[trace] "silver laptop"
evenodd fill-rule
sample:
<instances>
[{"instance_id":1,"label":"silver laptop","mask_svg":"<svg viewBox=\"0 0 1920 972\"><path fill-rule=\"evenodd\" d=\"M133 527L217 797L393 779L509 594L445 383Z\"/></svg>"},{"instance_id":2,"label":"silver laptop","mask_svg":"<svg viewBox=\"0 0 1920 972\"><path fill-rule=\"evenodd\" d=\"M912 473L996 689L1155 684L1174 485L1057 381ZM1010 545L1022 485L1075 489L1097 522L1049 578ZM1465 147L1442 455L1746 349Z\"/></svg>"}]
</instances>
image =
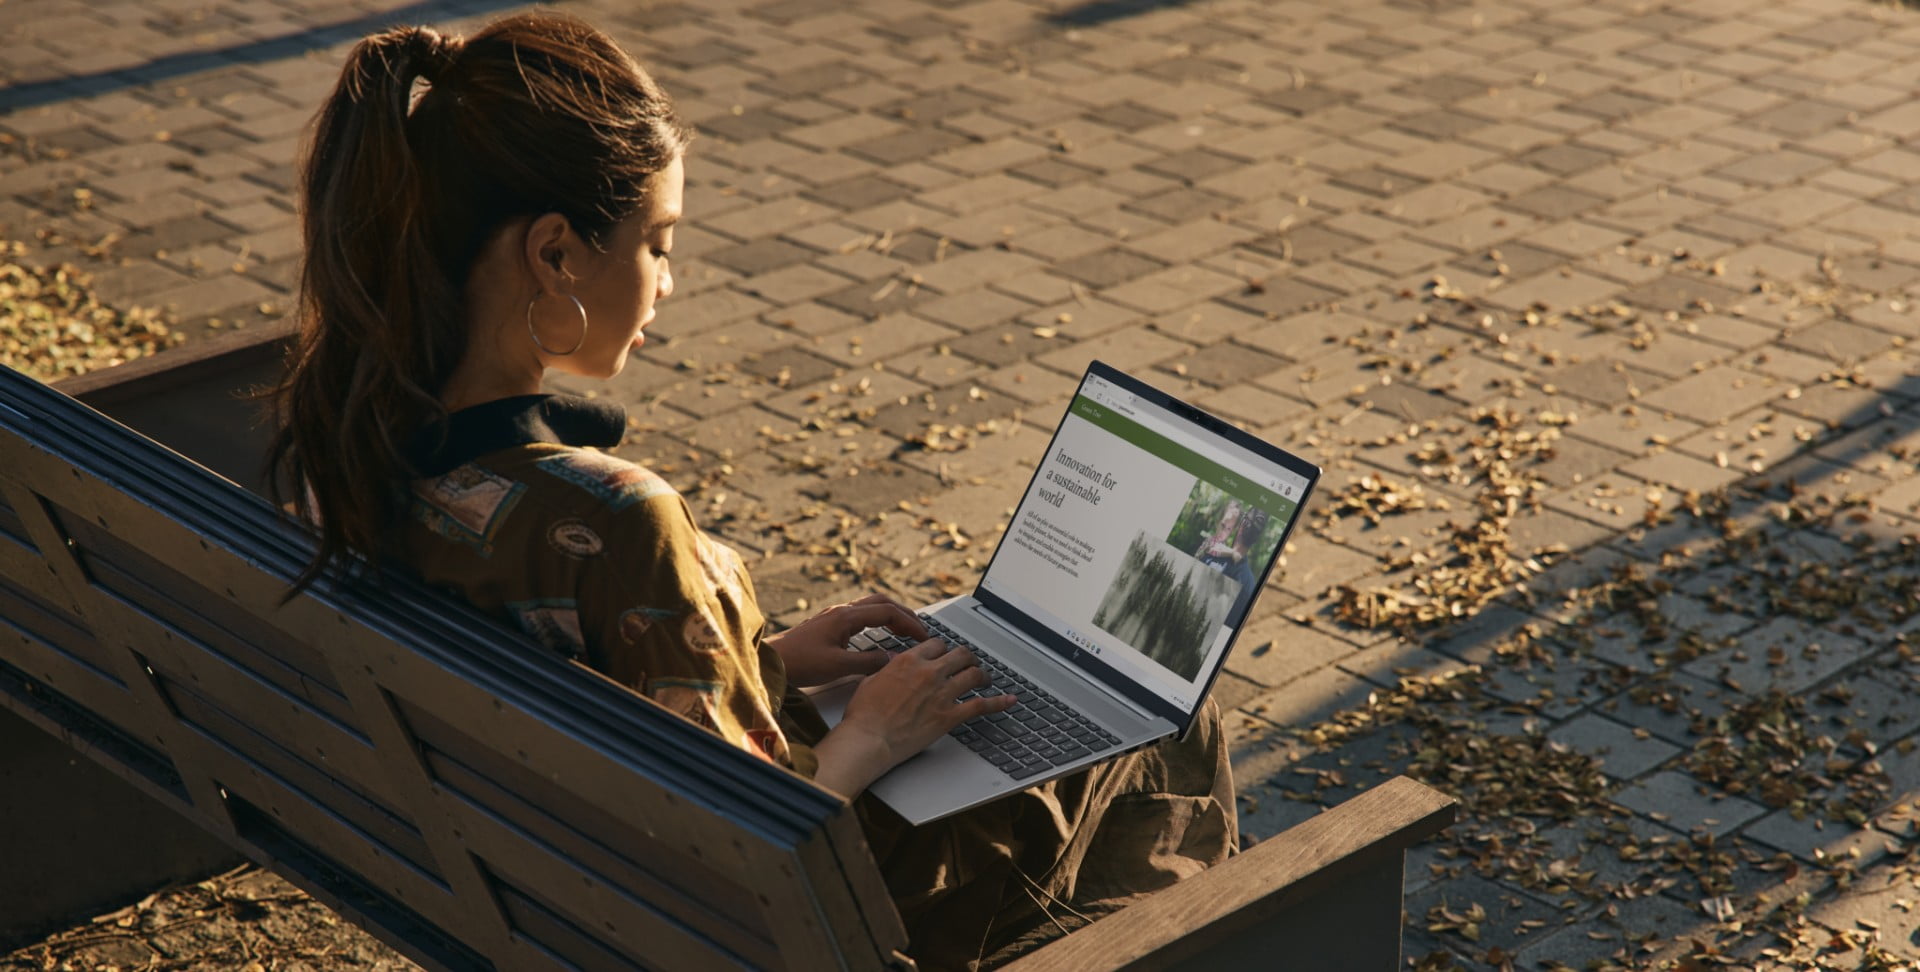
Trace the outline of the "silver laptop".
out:
<instances>
[{"instance_id":1,"label":"silver laptop","mask_svg":"<svg viewBox=\"0 0 1920 972\"><path fill-rule=\"evenodd\" d=\"M946 816L1188 730L1320 473L1319 468L1098 361L1091 363L975 592L931 605L920 614L938 636L971 648L995 679L981 694L1011 692L1021 700L1011 710L971 721L880 778L870 791L915 825ZM829 686L813 696L829 724L838 724L855 684ZM902 650L913 643L871 628L851 648Z\"/></svg>"}]
</instances>

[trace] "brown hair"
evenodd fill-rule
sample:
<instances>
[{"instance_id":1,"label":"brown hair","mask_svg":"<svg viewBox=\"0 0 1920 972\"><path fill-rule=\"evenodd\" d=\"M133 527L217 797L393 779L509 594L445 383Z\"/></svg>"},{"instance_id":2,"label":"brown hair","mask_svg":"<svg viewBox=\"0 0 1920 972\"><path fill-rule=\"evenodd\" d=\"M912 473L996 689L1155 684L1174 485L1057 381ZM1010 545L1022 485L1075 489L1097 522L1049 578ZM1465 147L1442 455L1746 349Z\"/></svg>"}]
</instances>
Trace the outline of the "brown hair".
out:
<instances>
[{"instance_id":1,"label":"brown hair","mask_svg":"<svg viewBox=\"0 0 1920 972\"><path fill-rule=\"evenodd\" d=\"M1253 554L1252 545L1258 542L1269 521L1267 512L1256 507L1248 506L1243 508L1241 518L1237 525L1234 547L1243 549L1250 558Z\"/></svg>"},{"instance_id":2,"label":"brown hair","mask_svg":"<svg viewBox=\"0 0 1920 972\"><path fill-rule=\"evenodd\" d=\"M277 492L292 490L296 511L319 526L319 552L294 584L295 593L354 549L379 560L406 510L410 445L447 418L437 395L467 349L463 293L479 251L504 223L522 217L557 212L589 243L598 246L611 226L641 209L647 177L669 166L691 138L661 88L604 33L576 19L545 13L507 16L463 41L425 28L399 28L366 38L351 50L337 86L319 113L302 171L302 227L306 253L299 304L301 328L286 376L274 391L279 423L268 458Z\"/></svg>"}]
</instances>

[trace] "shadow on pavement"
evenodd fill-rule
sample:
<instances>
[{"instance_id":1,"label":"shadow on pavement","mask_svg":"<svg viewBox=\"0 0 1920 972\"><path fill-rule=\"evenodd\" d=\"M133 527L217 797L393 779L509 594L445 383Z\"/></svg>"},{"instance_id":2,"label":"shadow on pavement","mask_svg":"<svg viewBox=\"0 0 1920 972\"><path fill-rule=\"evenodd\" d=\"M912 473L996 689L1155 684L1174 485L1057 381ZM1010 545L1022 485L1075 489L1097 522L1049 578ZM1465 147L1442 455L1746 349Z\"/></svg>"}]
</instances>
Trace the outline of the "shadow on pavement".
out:
<instances>
[{"instance_id":1,"label":"shadow on pavement","mask_svg":"<svg viewBox=\"0 0 1920 972\"><path fill-rule=\"evenodd\" d=\"M1188 6L1194 0L1095 0L1046 15L1046 23L1068 27L1093 27L1164 8Z\"/></svg>"},{"instance_id":2,"label":"shadow on pavement","mask_svg":"<svg viewBox=\"0 0 1920 972\"><path fill-rule=\"evenodd\" d=\"M1920 719L1905 701L1920 680L1920 656L1907 643L1920 626L1920 557L1914 557L1912 510L1877 508L1874 470L1912 461L1920 408L1920 376L1909 373L1855 390L1859 404L1826 419L1780 413L1821 431L1716 492L1705 516L1670 502L1661 517L1576 549L1528 583L1459 622L1393 637L1363 649L1346 674L1260 715L1282 727L1280 734L1237 733L1235 767L1253 782L1248 832L1265 836L1403 771L1466 798L1462 823L1408 860L1406 955L1422 969L1456 968L1455 962L1570 968L1721 958L1789 969L1808 941L1882 961L1920 942L1920 916L1887 901L1912 889L1907 855L1920 818ZM1463 694L1403 690L1438 684L1474 665ZM1317 742L1291 735L1287 728L1354 726ZM1849 600L1846 583L1888 598L1874 605ZM1517 798L1543 783L1562 788L1544 800ZM1335 711L1381 714L1356 723ZM1739 434L1751 410L1726 427Z\"/></svg>"},{"instance_id":3,"label":"shadow on pavement","mask_svg":"<svg viewBox=\"0 0 1920 972\"><path fill-rule=\"evenodd\" d=\"M36 81L0 88L0 112L9 112L78 97L96 95L221 68L281 60L357 39L384 28L405 23L425 23L492 12L525 5L517 0L424 0L269 38L160 57L137 66L44 81Z\"/></svg>"}]
</instances>

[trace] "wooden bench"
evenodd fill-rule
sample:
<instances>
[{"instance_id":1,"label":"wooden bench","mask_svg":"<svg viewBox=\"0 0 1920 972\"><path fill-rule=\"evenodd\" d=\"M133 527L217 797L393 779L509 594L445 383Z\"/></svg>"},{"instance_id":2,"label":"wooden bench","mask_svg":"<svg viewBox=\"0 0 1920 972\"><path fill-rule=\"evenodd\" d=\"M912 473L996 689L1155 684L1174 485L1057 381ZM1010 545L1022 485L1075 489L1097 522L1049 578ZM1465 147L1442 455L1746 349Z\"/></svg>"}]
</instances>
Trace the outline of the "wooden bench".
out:
<instances>
[{"instance_id":1,"label":"wooden bench","mask_svg":"<svg viewBox=\"0 0 1920 972\"><path fill-rule=\"evenodd\" d=\"M278 600L311 549L304 532L259 497L57 391L0 367L0 704L242 853L280 874L431 970L798 969L906 969L908 942L850 807L836 795L761 761L437 593L395 577L352 587L326 583L282 606ZM1012 966L1022 972L1181 966L1270 967L1278 954L1290 969L1397 969L1404 851L1452 821L1453 801L1423 785L1398 778L1265 842L1224 865L1040 950ZM0 858L17 861L33 835L9 834ZM32 866L0 868L0 882L35 882Z\"/></svg>"}]
</instances>

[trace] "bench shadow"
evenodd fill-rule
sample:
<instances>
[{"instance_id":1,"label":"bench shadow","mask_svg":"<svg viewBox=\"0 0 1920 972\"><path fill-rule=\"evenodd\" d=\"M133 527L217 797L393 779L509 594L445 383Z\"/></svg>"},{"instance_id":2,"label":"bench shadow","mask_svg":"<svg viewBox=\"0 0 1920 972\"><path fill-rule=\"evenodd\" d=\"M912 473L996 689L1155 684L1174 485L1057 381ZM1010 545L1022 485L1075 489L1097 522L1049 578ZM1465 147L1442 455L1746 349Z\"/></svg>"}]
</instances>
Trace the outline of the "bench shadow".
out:
<instances>
[{"instance_id":1,"label":"bench shadow","mask_svg":"<svg viewBox=\"0 0 1920 972\"><path fill-rule=\"evenodd\" d=\"M282 60L357 39L378 30L405 23L427 23L493 12L523 5L513 0L421 0L400 6L258 40L162 56L135 66L0 87L0 113L35 107L77 97L85 97L149 85L200 72Z\"/></svg>"}]
</instances>

